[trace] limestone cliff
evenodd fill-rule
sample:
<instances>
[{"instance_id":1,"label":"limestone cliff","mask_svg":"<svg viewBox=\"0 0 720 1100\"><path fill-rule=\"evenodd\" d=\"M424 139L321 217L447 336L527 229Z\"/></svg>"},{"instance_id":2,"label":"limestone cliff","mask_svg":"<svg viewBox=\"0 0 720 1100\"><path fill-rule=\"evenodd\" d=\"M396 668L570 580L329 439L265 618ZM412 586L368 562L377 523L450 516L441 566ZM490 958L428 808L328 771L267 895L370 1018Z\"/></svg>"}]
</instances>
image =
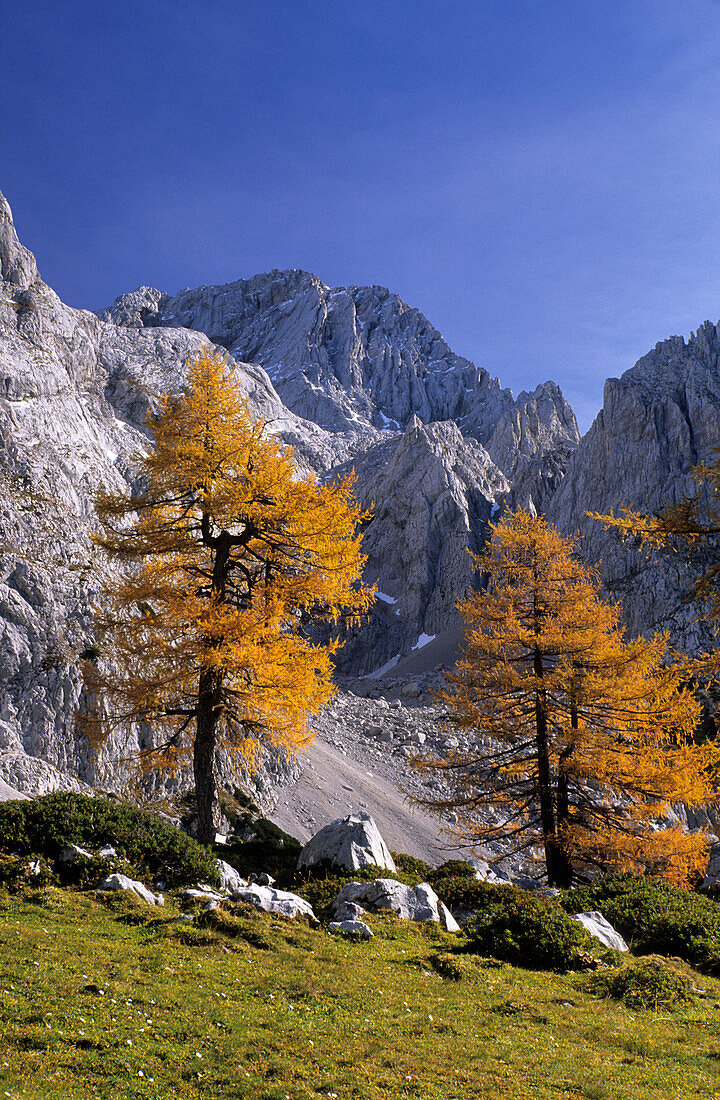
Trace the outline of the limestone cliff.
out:
<instances>
[{"instance_id":1,"label":"limestone cliff","mask_svg":"<svg viewBox=\"0 0 720 1100\"><path fill-rule=\"evenodd\" d=\"M548 518L567 534L580 533L582 554L600 566L602 580L610 594L622 600L627 625L632 635L667 628L675 644L691 652L712 643L713 631L700 617L698 606L686 600L702 564L702 558L691 568L682 554L641 552L585 516L586 511L611 512L626 504L650 514L694 491L691 468L704 460L713 460L720 441L720 371L718 367L720 331L708 321L688 341L676 336L660 343L619 378L606 381L603 408L571 458L563 480L547 509Z\"/></svg>"}]
</instances>

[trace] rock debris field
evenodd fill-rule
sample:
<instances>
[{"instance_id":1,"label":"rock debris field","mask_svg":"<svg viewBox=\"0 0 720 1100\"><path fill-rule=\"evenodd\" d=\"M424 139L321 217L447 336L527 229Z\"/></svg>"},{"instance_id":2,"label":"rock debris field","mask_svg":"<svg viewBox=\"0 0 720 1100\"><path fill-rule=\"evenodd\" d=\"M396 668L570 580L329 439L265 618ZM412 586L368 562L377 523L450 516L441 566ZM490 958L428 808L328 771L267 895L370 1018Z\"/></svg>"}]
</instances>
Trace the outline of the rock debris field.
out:
<instances>
[{"instance_id":1,"label":"rock debris field","mask_svg":"<svg viewBox=\"0 0 720 1100\"><path fill-rule=\"evenodd\" d=\"M447 751L468 748L468 738L449 723L444 707L435 702L432 692L440 683L437 674L408 681L388 680L380 681L346 680L329 707L309 723L317 737L300 757L287 786L274 786L272 820L304 843L324 824L353 812L364 811L371 813L390 848L436 864L470 851L468 847L458 851L458 841L451 835L452 819L440 820L424 807L411 805L411 797L437 797L448 789L439 773L418 772L411 763L418 754L443 756Z\"/></svg>"}]
</instances>

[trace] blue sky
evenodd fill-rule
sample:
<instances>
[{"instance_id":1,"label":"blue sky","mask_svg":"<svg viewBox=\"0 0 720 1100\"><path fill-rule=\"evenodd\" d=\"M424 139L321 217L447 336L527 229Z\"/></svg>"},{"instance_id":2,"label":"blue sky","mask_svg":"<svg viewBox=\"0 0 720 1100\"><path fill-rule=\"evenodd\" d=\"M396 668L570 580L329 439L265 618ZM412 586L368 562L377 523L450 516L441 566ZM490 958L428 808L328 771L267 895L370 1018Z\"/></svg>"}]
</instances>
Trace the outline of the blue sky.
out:
<instances>
[{"instance_id":1,"label":"blue sky","mask_svg":"<svg viewBox=\"0 0 720 1100\"><path fill-rule=\"evenodd\" d=\"M560 384L585 429L601 404L603 380L628 368L658 340L720 316L720 4L716 0L235 0L27 0L4 6L0 42L0 187L11 203L21 240L36 253L43 277L72 305L96 309L143 282L166 290L236 279L274 268L305 267L332 285L382 283L424 311L453 347L518 391L551 377Z\"/></svg>"}]
</instances>

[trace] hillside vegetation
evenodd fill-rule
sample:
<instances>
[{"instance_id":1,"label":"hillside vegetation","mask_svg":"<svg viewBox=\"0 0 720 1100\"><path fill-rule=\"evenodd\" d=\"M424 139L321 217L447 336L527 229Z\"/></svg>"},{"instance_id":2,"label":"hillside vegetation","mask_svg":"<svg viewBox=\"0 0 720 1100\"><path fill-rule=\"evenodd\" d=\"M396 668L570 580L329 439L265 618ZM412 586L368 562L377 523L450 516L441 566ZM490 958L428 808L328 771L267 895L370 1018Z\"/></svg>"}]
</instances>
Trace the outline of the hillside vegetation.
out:
<instances>
[{"instance_id":1,"label":"hillside vegetation","mask_svg":"<svg viewBox=\"0 0 720 1100\"><path fill-rule=\"evenodd\" d=\"M720 981L676 958L622 956L591 945L578 926L557 974L545 945L567 941L565 909L573 909L571 891L555 901L475 881L458 861L435 871L401 856L399 878L413 882L426 872L451 905L474 905L483 918L456 937L431 924L412 924L386 912L365 915L375 934L369 942L331 936L324 927L264 914L231 899L207 912L171 888L164 907L151 907L126 894L108 897L71 881L54 855L68 830L80 840L95 828L85 799L53 795L34 804L6 804L1 822L7 833L0 849L0 1095L45 1100L198 1097L268 1100L388 1100L404 1096L424 1100L587 1098L591 1100L657 1100L720 1096ZM695 955L704 969L717 970L717 901L627 875L582 896L590 904L611 904L628 940L639 930L638 951L653 949L648 932L671 917L678 954L704 934L703 951ZM275 844L276 870L325 917L327 904L348 875L295 876L280 864L280 834L264 837L269 854ZM22 855L12 856L9 826L35 821L46 802L52 840L37 836ZM144 814L146 849L128 870L156 886L146 856L174 830L158 820L156 835ZM260 856L261 838L227 852L244 870ZM175 848L186 869L196 857L191 840ZM509 964L519 943L525 965L534 957L535 970ZM99 818L107 825L112 807L100 799ZM40 856L40 870L29 871L28 856ZM517 938L532 922L534 941ZM128 811L118 806L114 814L121 825ZM63 821L61 804L74 812Z\"/></svg>"}]
</instances>

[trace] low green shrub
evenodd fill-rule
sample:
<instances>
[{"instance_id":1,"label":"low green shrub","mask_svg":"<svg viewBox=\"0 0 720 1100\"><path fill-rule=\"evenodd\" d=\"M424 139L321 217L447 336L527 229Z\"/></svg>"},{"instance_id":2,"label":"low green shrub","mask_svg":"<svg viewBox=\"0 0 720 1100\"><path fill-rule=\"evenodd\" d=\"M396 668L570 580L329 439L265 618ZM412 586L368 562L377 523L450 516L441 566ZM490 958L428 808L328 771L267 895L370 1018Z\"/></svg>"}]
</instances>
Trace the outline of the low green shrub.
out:
<instances>
[{"instance_id":1,"label":"low green shrub","mask_svg":"<svg viewBox=\"0 0 720 1100\"><path fill-rule=\"evenodd\" d=\"M454 912L459 911L472 912L482 909L505 896L515 896L518 891L510 885L500 885L483 882L461 873L453 875L433 876L431 884L440 899Z\"/></svg>"},{"instance_id":2,"label":"low green shrub","mask_svg":"<svg viewBox=\"0 0 720 1100\"><path fill-rule=\"evenodd\" d=\"M46 885L54 880L53 872L45 861L40 861L40 867L35 869L31 867L31 860L27 857L11 855L0 852L0 885L14 891L25 886L37 887Z\"/></svg>"},{"instance_id":3,"label":"low green shrub","mask_svg":"<svg viewBox=\"0 0 720 1100\"><path fill-rule=\"evenodd\" d=\"M92 848L107 844L115 847L120 858L162 880L170 887L201 881L217 884L219 879L212 852L153 813L113 799L88 796L71 792L56 792L33 800L13 801L0 804L0 851L56 859L64 847L71 844Z\"/></svg>"},{"instance_id":4,"label":"low green shrub","mask_svg":"<svg viewBox=\"0 0 720 1100\"><path fill-rule=\"evenodd\" d=\"M254 912L249 912L245 906L229 905L220 909L206 910L198 916L196 923L199 928L210 929L224 936L243 941L260 950L278 950L279 940L273 937Z\"/></svg>"},{"instance_id":5,"label":"low green shrub","mask_svg":"<svg viewBox=\"0 0 720 1100\"><path fill-rule=\"evenodd\" d=\"M568 912L598 910L622 935L635 954L653 954L679 957L700 970L720 974L720 906L711 899L651 877L624 874L600 880L592 885L568 890L558 900Z\"/></svg>"},{"instance_id":6,"label":"low green shrub","mask_svg":"<svg viewBox=\"0 0 720 1100\"><path fill-rule=\"evenodd\" d=\"M393 851L391 854L395 863L398 872L413 879L414 885L423 882L431 882L431 876L435 869L429 864L418 858Z\"/></svg>"},{"instance_id":7,"label":"low green shrub","mask_svg":"<svg viewBox=\"0 0 720 1100\"><path fill-rule=\"evenodd\" d=\"M631 1008L666 1008L678 1003L686 1002L692 998L692 986L690 980L662 959L655 956L650 956L614 971L594 977L591 986L593 992L620 1000Z\"/></svg>"},{"instance_id":8,"label":"low green shrub","mask_svg":"<svg viewBox=\"0 0 720 1100\"><path fill-rule=\"evenodd\" d=\"M117 867L115 861L99 856L92 856L88 858L79 858L69 862L58 862L57 867L57 876L61 884L74 887L81 890L96 888L111 874L117 870L127 874L132 870L129 866Z\"/></svg>"},{"instance_id":9,"label":"low green shrub","mask_svg":"<svg viewBox=\"0 0 720 1100\"><path fill-rule=\"evenodd\" d=\"M293 878L302 844L298 840L264 817L254 815L252 811L239 812L233 825L239 835L235 837L226 845L218 846L217 851L221 858L233 866L244 877L263 872L268 873L278 880L279 885L289 883Z\"/></svg>"},{"instance_id":10,"label":"low green shrub","mask_svg":"<svg viewBox=\"0 0 720 1100\"><path fill-rule=\"evenodd\" d=\"M434 886L435 882L449 878L476 881L475 877L476 873L472 864L467 861L455 859L447 861L435 868L431 868L427 881Z\"/></svg>"},{"instance_id":11,"label":"low green shrub","mask_svg":"<svg viewBox=\"0 0 720 1100\"><path fill-rule=\"evenodd\" d=\"M465 930L469 937L468 950L481 955L488 955L523 967L562 971L585 968L590 960L588 952L593 942L580 924L574 921L551 899L535 896L513 888L495 887L495 894L467 925Z\"/></svg>"}]
</instances>

